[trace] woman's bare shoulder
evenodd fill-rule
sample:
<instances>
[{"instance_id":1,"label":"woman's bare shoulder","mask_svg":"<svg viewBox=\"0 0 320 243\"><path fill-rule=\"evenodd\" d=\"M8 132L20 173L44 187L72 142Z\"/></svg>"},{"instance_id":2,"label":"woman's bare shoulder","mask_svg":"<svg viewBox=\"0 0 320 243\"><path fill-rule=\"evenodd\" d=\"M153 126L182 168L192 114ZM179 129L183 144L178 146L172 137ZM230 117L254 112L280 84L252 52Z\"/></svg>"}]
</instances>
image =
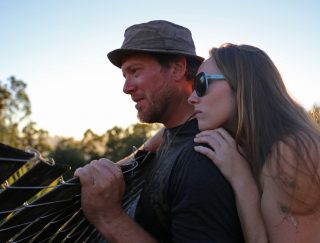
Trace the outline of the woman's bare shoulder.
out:
<instances>
[{"instance_id":1,"label":"woman's bare shoulder","mask_svg":"<svg viewBox=\"0 0 320 243\"><path fill-rule=\"evenodd\" d=\"M293 239L302 239L302 242L320 242L320 209L320 195L319 162L319 153L315 147L309 146L310 150L298 149L300 154L297 154L294 141L289 141L280 142L274 146L264 166L261 174L262 196L261 202L264 218L270 235L281 238L285 234L292 234ZM309 239L309 235L313 236Z\"/></svg>"}]
</instances>

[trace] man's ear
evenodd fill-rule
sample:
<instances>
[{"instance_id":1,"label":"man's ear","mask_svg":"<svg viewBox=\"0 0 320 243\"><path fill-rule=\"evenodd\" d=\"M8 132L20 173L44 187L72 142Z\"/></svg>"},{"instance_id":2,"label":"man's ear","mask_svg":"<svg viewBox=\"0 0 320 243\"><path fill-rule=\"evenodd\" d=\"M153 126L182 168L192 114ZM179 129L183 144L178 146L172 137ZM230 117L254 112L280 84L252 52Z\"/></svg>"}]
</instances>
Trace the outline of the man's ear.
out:
<instances>
[{"instance_id":1,"label":"man's ear","mask_svg":"<svg viewBox=\"0 0 320 243\"><path fill-rule=\"evenodd\" d=\"M181 80L185 75L187 66L187 62L185 57L182 57L178 59L172 64L173 72L173 73L175 80Z\"/></svg>"}]
</instances>

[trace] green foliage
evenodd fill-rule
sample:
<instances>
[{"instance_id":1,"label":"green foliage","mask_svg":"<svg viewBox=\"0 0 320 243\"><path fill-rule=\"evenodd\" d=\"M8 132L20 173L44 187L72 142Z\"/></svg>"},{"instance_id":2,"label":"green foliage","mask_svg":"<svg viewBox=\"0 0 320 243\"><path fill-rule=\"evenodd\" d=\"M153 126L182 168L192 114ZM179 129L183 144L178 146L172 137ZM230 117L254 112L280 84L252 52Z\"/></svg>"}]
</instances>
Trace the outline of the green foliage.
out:
<instances>
[{"instance_id":1,"label":"green foliage","mask_svg":"<svg viewBox=\"0 0 320 243\"><path fill-rule=\"evenodd\" d=\"M54 151L52 151L49 155L49 157L53 158L56 163L65 164L71 166L71 171L68 172L63 175L64 178L67 179L72 177L75 170L77 168L81 166L84 166L86 162L85 155L84 151L81 148L81 144L73 139L71 138L65 138L60 140L56 146Z\"/></svg>"},{"instance_id":2,"label":"green foliage","mask_svg":"<svg viewBox=\"0 0 320 243\"><path fill-rule=\"evenodd\" d=\"M57 144L54 150L48 155L51 157L58 163L66 164L71 166L71 171L65 174L64 177L66 179L71 178L76 168L83 166L93 160L105 157L115 162L124 157L129 155L134 151L134 147L140 147L143 143L152 133L160 128L160 124L134 124L124 129L116 126L109 130L103 135L100 136L94 133L89 129L85 132L81 141L77 141L71 138L62 138Z\"/></svg>"},{"instance_id":3,"label":"green foliage","mask_svg":"<svg viewBox=\"0 0 320 243\"><path fill-rule=\"evenodd\" d=\"M23 137L22 142L22 146L25 147L31 147L39 151L43 156L47 156L48 154L52 149L50 145L48 143L49 135L48 131L47 131L43 129L37 129L36 127L36 123L34 122L29 122L22 130Z\"/></svg>"},{"instance_id":4,"label":"green foliage","mask_svg":"<svg viewBox=\"0 0 320 243\"><path fill-rule=\"evenodd\" d=\"M0 141L15 146L20 145L18 144L19 132L18 125L24 118L30 114L30 104L29 99L25 92L26 84L22 81L17 80L13 77L9 77L5 82L0 81Z\"/></svg>"},{"instance_id":5,"label":"green foliage","mask_svg":"<svg viewBox=\"0 0 320 243\"><path fill-rule=\"evenodd\" d=\"M106 137L107 136L103 135L100 136L96 134L90 129L88 129L84 134L82 139L80 143L81 144L81 148L85 154L85 158L87 161L100 158L103 155L104 151L104 145L106 142Z\"/></svg>"},{"instance_id":6,"label":"green foliage","mask_svg":"<svg viewBox=\"0 0 320 243\"><path fill-rule=\"evenodd\" d=\"M31 114L31 106L29 98L26 92L27 85L23 81L15 79L15 77L11 76L13 77L8 78L6 82L0 81L0 117L1 121L6 125L10 125L15 124L21 121L27 117Z\"/></svg>"},{"instance_id":7,"label":"green foliage","mask_svg":"<svg viewBox=\"0 0 320 243\"><path fill-rule=\"evenodd\" d=\"M54 151L50 153L49 157L52 157L56 163L66 164L71 166L71 171L67 172L64 176L65 180L73 176L74 172L77 168L81 167L92 160L97 159L101 157L104 151L105 136L100 136L92 132L89 128L84 134L81 141L77 141L72 138L64 138L60 140L56 146Z\"/></svg>"},{"instance_id":8,"label":"green foliage","mask_svg":"<svg viewBox=\"0 0 320 243\"><path fill-rule=\"evenodd\" d=\"M151 136L154 131L160 128L160 124L143 124L139 123L129 126L128 128L124 129L116 126L106 132L107 141L106 144L106 148L104 156L108 158L113 161L117 161L126 156L132 153L135 149L139 147L144 143L147 138Z\"/></svg>"},{"instance_id":9,"label":"green foliage","mask_svg":"<svg viewBox=\"0 0 320 243\"><path fill-rule=\"evenodd\" d=\"M44 153L48 153L51 149L47 142L48 138L48 132L42 129L36 129L36 123L28 121L31 113L31 105L29 97L26 91L27 85L23 81L19 80L12 76L5 81L4 82L0 80L0 140L1 142L23 150L25 147L30 146Z\"/></svg>"}]
</instances>

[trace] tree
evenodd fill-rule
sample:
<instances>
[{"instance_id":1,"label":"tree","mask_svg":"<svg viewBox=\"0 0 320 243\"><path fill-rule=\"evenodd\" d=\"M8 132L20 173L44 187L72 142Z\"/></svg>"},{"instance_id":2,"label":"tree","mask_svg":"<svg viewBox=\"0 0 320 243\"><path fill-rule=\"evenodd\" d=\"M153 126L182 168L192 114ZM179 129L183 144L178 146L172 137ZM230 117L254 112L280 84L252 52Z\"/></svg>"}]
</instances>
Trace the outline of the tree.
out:
<instances>
[{"instance_id":1,"label":"tree","mask_svg":"<svg viewBox=\"0 0 320 243\"><path fill-rule=\"evenodd\" d=\"M56 163L65 164L71 166L71 170L63 175L64 179L68 179L72 177L75 170L76 169L85 165L87 161L86 162L84 150L83 152L80 142L76 141L72 138L62 138L57 144L54 150L49 155L49 157L53 158Z\"/></svg>"},{"instance_id":2,"label":"tree","mask_svg":"<svg viewBox=\"0 0 320 243\"><path fill-rule=\"evenodd\" d=\"M26 90L27 85L22 80L18 80L13 76L9 77L6 82L0 81L0 112L1 122L3 122L7 125L14 124L20 122L31 114L31 104L28 96Z\"/></svg>"},{"instance_id":3,"label":"tree","mask_svg":"<svg viewBox=\"0 0 320 243\"><path fill-rule=\"evenodd\" d=\"M99 158L100 157L104 154L104 145L106 142L106 136L104 135L98 136L100 135L95 134L91 129L87 129L83 136L83 137L80 143L81 143L81 147L83 151L85 154L85 159L88 161Z\"/></svg>"},{"instance_id":4,"label":"tree","mask_svg":"<svg viewBox=\"0 0 320 243\"><path fill-rule=\"evenodd\" d=\"M31 112L31 103L28 95L26 91L27 84L21 80L17 80L13 75L4 82L0 80L0 140L1 142L17 148L23 149L30 146L45 154L49 152L51 149L47 141L48 139L48 132L43 129L36 129L36 123L29 120Z\"/></svg>"},{"instance_id":5,"label":"tree","mask_svg":"<svg viewBox=\"0 0 320 243\"><path fill-rule=\"evenodd\" d=\"M117 161L122 158L132 153L135 149L135 147L139 147L154 131L160 128L160 124L134 124L125 129L116 126L109 130L103 135L98 135L89 129L85 132L81 141L77 141L72 138L62 138L57 144L54 150L48 156L52 157L56 163L66 164L71 166L71 171L66 173L64 176L65 179L73 176L74 170L85 165L92 160L105 157L113 161Z\"/></svg>"},{"instance_id":6,"label":"tree","mask_svg":"<svg viewBox=\"0 0 320 243\"><path fill-rule=\"evenodd\" d=\"M36 127L36 123L34 122L29 122L22 130L23 138L21 142L22 146L25 147L31 147L39 151L42 155L46 157L52 151L52 147L48 144L49 136L49 132L43 129L37 129Z\"/></svg>"},{"instance_id":7,"label":"tree","mask_svg":"<svg viewBox=\"0 0 320 243\"><path fill-rule=\"evenodd\" d=\"M19 130L19 123L26 118L31 114L31 106L29 98L26 92L26 85L23 81L15 79L12 75L6 82L0 81L0 140L5 143L9 144L13 146L18 146Z\"/></svg>"},{"instance_id":8,"label":"tree","mask_svg":"<svg viewBox=\"0 0 320 243\"><path fill-rule=\"evenodd\" d=\"M117 161L122 158L130 154L135 151L135 149L139 147L145 142L147 138L151 136L154 131L160 128L160 124L144 124L139 123L132 125L125 129L116 126L106 132L106 137L107 141L106 144L105 157L106 157L113 161Z\"/></svg>"}]
</instances>

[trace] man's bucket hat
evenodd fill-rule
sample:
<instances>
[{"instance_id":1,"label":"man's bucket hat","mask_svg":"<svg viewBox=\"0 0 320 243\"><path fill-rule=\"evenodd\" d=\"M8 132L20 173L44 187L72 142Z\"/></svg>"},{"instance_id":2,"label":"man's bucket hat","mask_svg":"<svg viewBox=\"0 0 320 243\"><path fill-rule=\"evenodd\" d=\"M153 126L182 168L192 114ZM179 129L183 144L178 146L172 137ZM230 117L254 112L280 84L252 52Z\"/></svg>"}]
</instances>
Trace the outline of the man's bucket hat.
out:
<instances>
[{"instance_id":1,"label":"man's bucket hat","mask_svg":"<svg viewBox=\"0 0 320 243\"><path fill-rule=\"evenodd\" d=\"M195 47L190 30L182 26L163 20L156 20L148 22L134 25L127 28L124 34L124 40L121 48L112 51L108 53L108 57L112 64L120 68L122 64L122 59L129 54L138 52L155 53L180 54L194 59L200 63L205 59L196 55Z\"/></svg>"}]
</instances>

